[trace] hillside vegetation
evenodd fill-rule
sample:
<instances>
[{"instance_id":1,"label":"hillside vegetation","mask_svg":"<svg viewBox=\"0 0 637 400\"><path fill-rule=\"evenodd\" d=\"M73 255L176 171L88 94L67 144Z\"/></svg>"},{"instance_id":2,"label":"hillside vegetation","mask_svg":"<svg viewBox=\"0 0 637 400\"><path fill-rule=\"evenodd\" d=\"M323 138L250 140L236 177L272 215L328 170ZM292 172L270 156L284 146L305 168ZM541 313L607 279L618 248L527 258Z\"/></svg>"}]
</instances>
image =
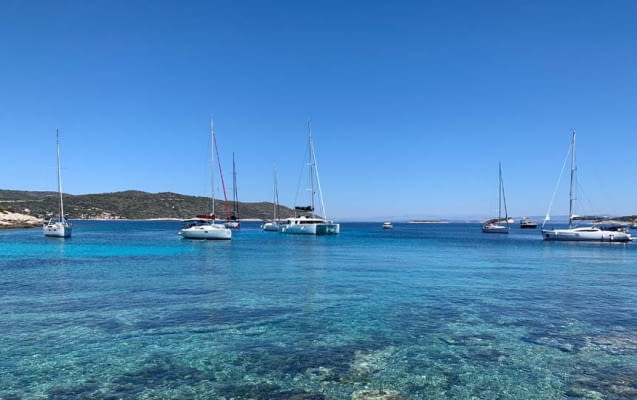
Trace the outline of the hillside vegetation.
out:
<instances>
[{"instance_id":1,"label":"hillside vegetation","mask_svg":"<svg viewBox=\"0 0 637 400\"><path fill-rule=\"evenodd\" d=\"M189 218L199 214L208 214L211 209L211 200L207 197L190 196L167 192L161 193L150 193L133 190L120 192L97 194L75 195L64 194L65 215L70 219L87 218L109 218L143 219L164 218ZM58 194L54 192L0 190L0 209L17 212L24 212L28 209L28 214L39 217L43 217L57 213L58 205ZM244 219L272 219L273 203L269 202L248 203L239 202L239 218ZM223 200L216 200L215 209L218 219L225 219L226 214ZM281 205L280 210L281 219L293 215L293 210Z\"/></svg>"}]
</instances>

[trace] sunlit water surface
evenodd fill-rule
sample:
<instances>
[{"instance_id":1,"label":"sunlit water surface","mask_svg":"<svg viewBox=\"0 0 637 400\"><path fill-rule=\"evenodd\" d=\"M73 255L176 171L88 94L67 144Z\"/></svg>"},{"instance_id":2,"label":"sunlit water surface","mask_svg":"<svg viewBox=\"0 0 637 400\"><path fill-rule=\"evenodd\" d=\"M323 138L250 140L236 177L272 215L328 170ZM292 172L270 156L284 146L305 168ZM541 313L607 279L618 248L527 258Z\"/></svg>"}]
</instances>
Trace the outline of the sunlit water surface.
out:
<instances>
[{"instance_id":1,"label":"sunlit water surface","mask_svg":"<svg viewBox=\"0 0 637 400\"><path fill-rule=\"evenodd\" d=\"M0 398L5 399L374 399L637 399L637 244L544 243L537 230L512 229L511 235L484 235L477 224L394 224L394 230L381 230L381 223L344 223L338 237L304 237L259 231L258 224L245 223L230 241L188 241L177 236L179 222L77 221L71 239L44 238L40 229L0 231Z\"/></svg>"}]
</instances>

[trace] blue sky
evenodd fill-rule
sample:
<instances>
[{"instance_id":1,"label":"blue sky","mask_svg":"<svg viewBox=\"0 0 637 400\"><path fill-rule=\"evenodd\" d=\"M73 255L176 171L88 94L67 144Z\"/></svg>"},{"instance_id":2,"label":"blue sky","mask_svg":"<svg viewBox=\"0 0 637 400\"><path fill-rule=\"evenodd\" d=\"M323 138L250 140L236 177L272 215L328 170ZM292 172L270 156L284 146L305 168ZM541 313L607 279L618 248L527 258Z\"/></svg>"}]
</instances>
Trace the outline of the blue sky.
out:
<instances>
[{"instance_id":1,"label":"blue sky","mask_svg":"<svg viewBox=\"0 0 637 400\"><path fill-rule=\"evenodd\" d=\"M0 128L3 172L0 189L55 190L55 128L60 128L65 192L76 194L109 192L132 189L209 196L210 192L208 136L209 118L213 113L225 179L230 181L232 152L236 155L240 201L269 201L272 197L272 168L277 169L281 202L291 207L304 157L307 120L311 119L328 217L340 219L460 218L490 216L497 212L497 167L501 161L509 211L513 216L545 214L574 128L578 133L578 155L582 213L636 214L635 153L637 139L637 3L630 1L417 1L411 2L343 1L106 1L4 1L0 15ZM566 214L568 188L562 185L552 212Z\"/></svg>"}]
</instances>

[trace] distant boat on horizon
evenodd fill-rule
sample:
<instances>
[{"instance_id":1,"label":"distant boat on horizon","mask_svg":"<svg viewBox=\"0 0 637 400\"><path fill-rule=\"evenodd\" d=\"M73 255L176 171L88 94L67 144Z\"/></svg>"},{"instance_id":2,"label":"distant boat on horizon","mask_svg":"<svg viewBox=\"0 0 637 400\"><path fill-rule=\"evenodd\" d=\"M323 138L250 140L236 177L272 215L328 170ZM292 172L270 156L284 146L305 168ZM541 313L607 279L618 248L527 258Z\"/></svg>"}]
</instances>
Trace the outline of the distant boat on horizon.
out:
<instances>
[{"instance_id":1,"label":"distant boat on horizon","mask_svg":"<svg viewBox=\"0 0 637 400\"><path fill-rule=\"evenodd\" d=\"M277 181L276 170L273 170L273 217L271 221L265 223L261 226L262 230L272 232L278 232L280 228L279 213L279 209L278 186Z\"/></svg>"},{"instance_id":2,"label":"distant boat on horizon","mask_svg":"<svg viewBox=\"0 0 637 400\"><path fill-rule=\"evenodd\" d=\"M235 154L233 151L232 155L233 175L233 190L232 211L229 219L224 224L225 227L231 229L240 229L239 212L238 192L237 185L237 180L235 160Z\"/></svg>"},{"instance_id":3,"label":"distant boat on horizon","mask_svg":"<svg viewBox=\"0 0 637 400\"><path fill-rule=\"evenodd\" d=\"M64 210L62 186L61 171L60 153L59 134L59 130L56 130L57 165L57 183L59 198L59 212L57 218L51 218L43 225L43 232L46 237L69 238L72 234L72 224L64 217Z\"/></svg>"},{"instance_id":4,"label":"distant boat on horizon","mask_svg":"<svg viewBox=\"0 0 637 400\"><path fill-rule=\"evenodd\" d=\"M382 226L383 229L393 229L393 224L389 221L387 221L383 223Z\"/></svg>"}]
</instances>

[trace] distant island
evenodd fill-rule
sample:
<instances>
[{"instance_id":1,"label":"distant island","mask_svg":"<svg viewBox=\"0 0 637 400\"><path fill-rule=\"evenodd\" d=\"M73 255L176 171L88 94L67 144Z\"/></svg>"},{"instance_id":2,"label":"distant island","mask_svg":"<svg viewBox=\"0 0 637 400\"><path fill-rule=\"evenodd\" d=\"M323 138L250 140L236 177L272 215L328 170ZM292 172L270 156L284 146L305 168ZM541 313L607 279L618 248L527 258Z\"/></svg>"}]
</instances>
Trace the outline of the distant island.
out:
<instances>
[{"instance_id":1,"label":"distant island","mask_svg":"<svg viewBox=\"0 0 637 400\"><path fill-rule=\"evenodd\" d=\"M111 193L76 195L64 194L64 201L66 217L72 219L183 219L209 213L211 209L211 201L210 197L189 196L168 192L156 193L131 190ZM59 200L57 192L4 190L0 190L0 210L9 213L19 213L37 219L41 225L43 219L47 219L56 214ZM274 204L270 202L239 202L239 219L247 219L264 220L272 218ZM216 199L215 211L218 219L226 219L226 206L223 200ZM294 210L280 205L279 212L280 218L286 218L294 215Z\"/></svg>"},{"instance_id":2,"label":"distant island","mask_svg":"<svg viewBox=\"0 0 637 400\"><path fill-rule=\"evenodd\" d=\"M448 221L442 220L423 220L417 219L419 220L412 220L407 223L416 224L442 224L449 223Z\"/></svg>"}]
</instances>

